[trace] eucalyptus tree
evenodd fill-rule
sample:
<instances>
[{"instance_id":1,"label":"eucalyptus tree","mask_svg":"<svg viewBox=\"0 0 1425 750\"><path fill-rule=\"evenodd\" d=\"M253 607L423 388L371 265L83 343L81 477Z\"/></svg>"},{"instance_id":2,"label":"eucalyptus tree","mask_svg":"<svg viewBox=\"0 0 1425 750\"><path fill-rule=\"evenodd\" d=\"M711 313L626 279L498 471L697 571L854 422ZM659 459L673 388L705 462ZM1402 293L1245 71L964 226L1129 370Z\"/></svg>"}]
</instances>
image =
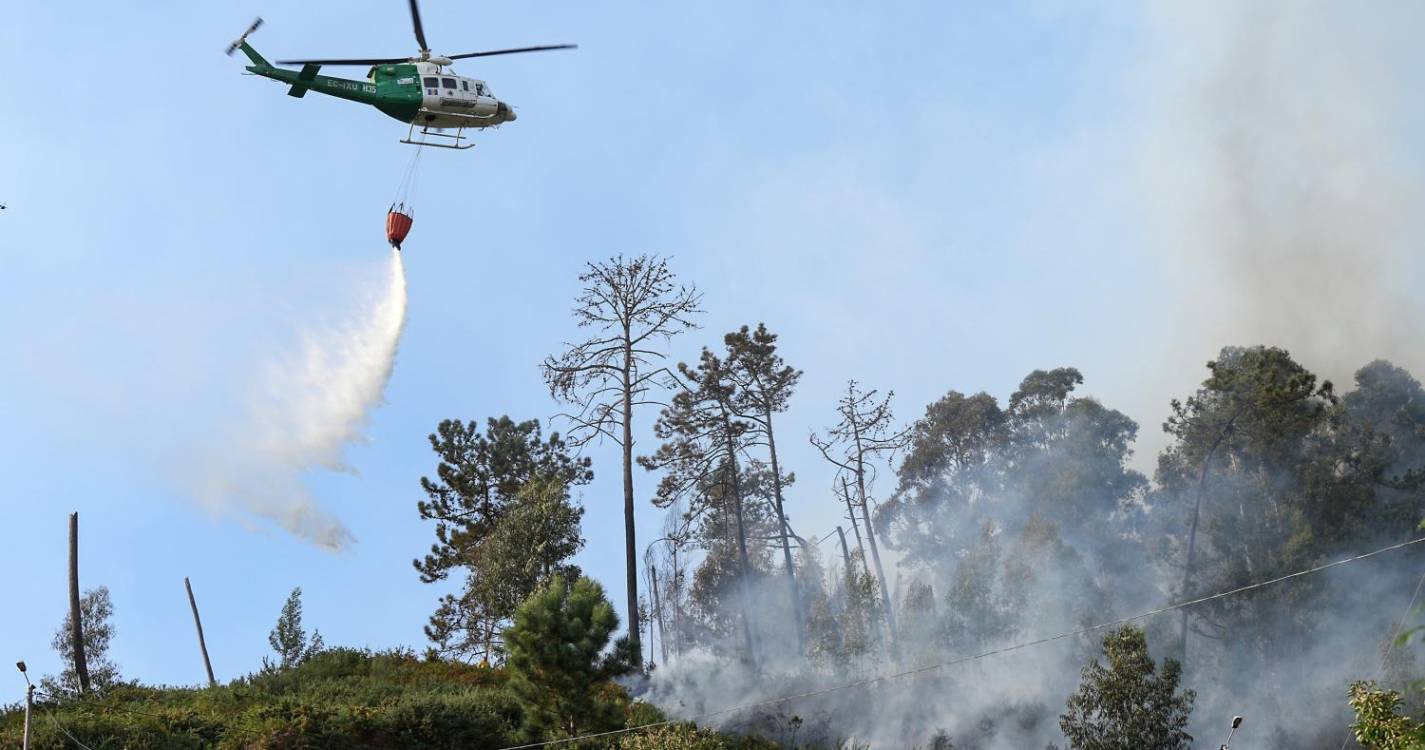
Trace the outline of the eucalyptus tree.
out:
<instances>
[{"instance_id":1,"label":"eucalyptus tree","mask_svg":"<svg viewBox=\"0 0 1425 750\"><path fill-rule=\"evenodd\" d=\"M1194 738L1186 730L1196 696L1195 691L1178 689L1182 676L1181 664L1172 659L1165 659L1160 670L1150 654L1145 634L1130 624L1104 635L1103 647L1106 664L1095 660L1082 669L1082 686L1068 699L1066 711L1060 718L1060 726L1072 750L1139 750L1145 748L1160 750L1188 750Z\"/></svg>"},{"instance_id":2,"label":"eucalyptus tree","mask_svg":"<svg viewBox=\"0 0 1425 750\"><path fill-rule=\"evenodd\" d=\"M894 429L891 405L894 393L889 391L884 398L878 398L876 390L862 391L855 380L849 380L845 396L838 401L836 409L841 421L826 429L825 435L811 434L810 441L826 460L854 478L857 504L861 512L883 601L883 607L893 649L897 640L895 616L879 553L875 530L869 510L868 482L874 477L874 465L879 459L892 457L907 444L908 431Z\"/></svg>"},{"instance_id":3,"label":"eucalyptus tree","mask_svg":"<svg viewBox=\"0 0 1425 750\"><path fill-rule=\"evenodd\" d=\"M108 587L102 585L84 593L80 601L80 621L82 628L82 644L89 674L89 687L101 694L121 682L119 667L109 658L109 648L116 631L112 619L114 611ZM41 689L54 696L79 695L84 692L75 666L72 615L67 612L52 641L52 647L65 666L57 677L45 677L41 682Z\"/></svg>"},{"instance_id":4,"label":"eucalyptus tree","mask_svg":"<svg viewBox=\"0 0 1425 750\"><path fill-rule=\"evenodd\" d=\"M755 441L765 443L769 460L773 502L778 522L778 533L799 641L804 648L804 614L801 606L790 543L790 528L784 508L783 479L775 437L774 416L785 411L803 372L786 364L777 351L777 335L767 330L765 324L759 323L754 332L746 325L724 337L727 353L726 370L737 388L732 398L738 414L751 423L750 433Z\"/></svg>"},{"instance_id":5,"label":"eucalyptus tree","mask_svg":"<svg viewBox=\"0 0 1425 750\"><path fill-rule=\"evenodd\" d=\"M620 255L605 261L589 263L579 279L583 286L572 312L580 328L591 330L589 337L577 343L567 343L564 353L546 358L540 368L553 398L573 408L562 416L572 422L571 442L578 446L607 438L622 448L628 631L636 645L639 631L638 569L633 476L633 418L637 407L664 404L654 397L669 369L662 364L668 355L656 345L665 344L676 334L698 326L691 318L700 312L700 295L693 286L680 284L664 259L646 254L627 259Z\"/></svg>"}]
</instances>

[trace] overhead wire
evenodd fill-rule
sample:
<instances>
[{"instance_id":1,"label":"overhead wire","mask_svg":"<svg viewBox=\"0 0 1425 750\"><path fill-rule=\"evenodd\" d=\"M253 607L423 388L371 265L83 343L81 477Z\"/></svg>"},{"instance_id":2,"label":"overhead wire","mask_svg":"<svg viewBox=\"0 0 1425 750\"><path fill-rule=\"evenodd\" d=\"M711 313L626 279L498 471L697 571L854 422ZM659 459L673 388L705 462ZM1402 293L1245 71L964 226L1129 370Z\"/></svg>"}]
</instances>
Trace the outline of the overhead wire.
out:
<instances>
[{"instance_id":1,"label":"overhead wire","mask_svg":"<svg viewBox=\"0 0 1425 750\"><path fill-rule=\"evenodd\" d=\"M652 729L683 722L695 722L727 714L794 701L938 670L1130 623L1168 612L1248 592L1370 558L1385 553L1425 542L1425 536L1350 557L1265 580L1110 621L1084 627L1033 640L1016 643L976 654L926 665L894 673L872 677L805 692L733 706L680 719L666 720L615 730L566 738L503 747L498 750L528 750Z\"/></svg>"},{"instance_id":2,"label":"overhead wire","mask_svg":"<svg viewBox=\"0 0 1425 750\"><path fill-rule=\"evenodd\" d=\"M72 742L83 750L94 750L79 740L65 728L48 708L41 706L41 709L54 726Z\"/></svg>"}]
</instances>

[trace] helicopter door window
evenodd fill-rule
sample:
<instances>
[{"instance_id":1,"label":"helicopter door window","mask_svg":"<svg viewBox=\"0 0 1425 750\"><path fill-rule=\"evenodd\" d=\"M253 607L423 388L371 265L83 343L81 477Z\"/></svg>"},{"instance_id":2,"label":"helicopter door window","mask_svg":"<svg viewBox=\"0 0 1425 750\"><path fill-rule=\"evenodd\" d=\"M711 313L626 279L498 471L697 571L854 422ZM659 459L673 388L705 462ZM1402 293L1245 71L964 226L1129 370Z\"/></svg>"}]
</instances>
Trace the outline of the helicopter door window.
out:
<instances>
[{"instance_id":1,"label":"helicopter door window","mask_svg":"<svg viewBox=\"0 0 1425 750\"><path fill-rule=\"evenodd\" d=\"M424 86L427 90L427 94L434 95L438 93L438 88L439 82L437 78L433 77L424 77L423 82Z\"/></svg>"},{"instance_id":2,"label":"helicopter door window","mask_svg":"<svg viewBox=\"0 0 1425 750\"><path fill-rule=\"evenodd\" d=\"M456 88L456 84L455 79L451 78L442 78L441 80L444 88L452 90Z\"/></svg>"}]
</instances>

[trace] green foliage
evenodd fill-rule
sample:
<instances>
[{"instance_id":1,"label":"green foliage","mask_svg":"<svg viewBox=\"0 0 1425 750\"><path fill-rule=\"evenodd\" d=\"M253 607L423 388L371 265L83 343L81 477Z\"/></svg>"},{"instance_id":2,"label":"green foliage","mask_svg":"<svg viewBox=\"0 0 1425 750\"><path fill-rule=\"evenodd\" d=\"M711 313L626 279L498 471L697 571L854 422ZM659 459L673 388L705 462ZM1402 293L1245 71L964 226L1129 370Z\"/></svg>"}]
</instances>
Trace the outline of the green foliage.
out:
<instances>
[{"instance_id":1,"label":"green foliage","mask_svg":"<svg viewBox=\"0 0 1425 750\"><path fill-rule=\"evenodd\" d=\"M624 645L604 653L620 621L599 583L581 577L571 585L556 577L522 604L515 615L515 624L504 633L508 650L509 688L524 710L524 728L529 737L556 738L621 727L626 699L611 679L630 670L633 658Z\"/></svg>"},{"instance_id":2,"label":"green foliage","mask_svg":"<svg viewBox=\"0 0 1425 750\"><path fill-rule=\"evenodd\" d=\"M723 734L688 723L679 723L653 729L627 734L618 741L615 750L775 750L782 745L756 737L737 737Z\"/></svg>"},{"instance_id":3,"label":"green foliage","mask_svg":"<svg viewBox=\"0 0 1425 750\"><path fill-rule=\"evenodd\" d=\"M116 631L112 622L113 606L109 591L105 585L84 592L80 602L80 621L91 690L102 693L119 684L121 680L118 665L110 660L108 651ZM59 695L78 694L80 686L74 667L73 643L71 634L72 618L67 611L60 627L55 633L51 646L60 657L63 668L58 677L45 677L41 682L41 688L50 694Z\"/></svg>"},{"instance_id":4,"label":"green foliage","mask_svg":"<svg viewBox=\"0 0 1425 750\"><path fill-rule=\"evenodd\" d=\"M443 596L425 631L442 654L455 657L492 659L498 657L498 634L511 618L516 607L546 575L558 572L581 543L577 525L583 511L571 505L567 488L588 483L592 478L589 459L575 457L557 433L544 440L537 419L516 423L507 416L489 420L482 435L477 422L443 421L428 439L439 458L436 479L420 479L428 499L417 503L421 518L436 521L436 542L424 559L412 562L426 583L442 580L458 569L468 574L462 592ZM540 553L532 559L528 550L537 549Z\"/></svg>"},{"instance_id":5,"label":"green foliage","mask_svg":"<svg viewBox=\"0 0 1425 750\"><path fill-rule=\"evenodd\" d=\"M1354 682L1349 689L1349 700L1356 716L1351 728L1357 741L1366 750L1425 750L1425 725L1409 717L1398 714L1403 700L1397 691L1380 689L1372 682Z\"/></svg>"},{"instance_id":6,"label":"green foliage","mask_svg":"<svg viewBox=\"0 0 1425 750\"><path fill-rule=\"evenodd\" d=\"M1017 525L1034 516L1094 543L1092 547L1112 552L1121 549L1148 480L1127 466L1138 427L1130 418L1090 398L1073 395L1083 376L1074 367L1031 371L1003 408L987 393L968 395L952 391L927 407L924 417L911 428L907 453L898 470L899 486L877 516L891 546L905 550L907 561L930 566L943 565L976 541L963 533L983 529L986 520L997 520L1006 532L1017 533ZM1014 502L1008 519L1003 505ZM977 518L974 524L963 523L966 515ZM1122 556L1104 553L1105 561ZM1105 518L1114 518L1118 523L1104 524Z\"/></svg>"},{"instance_id":7,"label":"green foliage","mask_svg":"<svg viewBox=\"0 0 1425 750\"><path fill-rule=\"evenodd\" d=\"M274 664L264 659L264 667L271 669L289 669L324 649L324 642L319 630L313 632L310 642L302 625L302 616L301 587L296 587L289 595L282 609L277 622L268 637L269 644L278 657Z\"/></svg>"},{"instance_id":8,"label":"green foliage","mask_svg":"<svg viewBox=\"0 0 1425 750\"><path fill-rule=\"evenodd\" d=\"M1106 667L1096 659L1083 669L1080 690L1069 698L1066 713L1060 716L1060 727L1074 750L1190 750L1192 738L1185 730L1195 697L1194 691L1177 692L1182 668L1172 659L1165 660L1160 674L1149 652L1144 632L1130 625L1105 635L1103 649L1108 663Z\"/></svg>"},{"instance_id":9,"label":"green foliage","mask_svg":"<svg viewBox=\"0 0 1425 750\"><path fill-rule=\"evenodd\" d=\"M1425 391L1403 371L1379 361L1356 372L1357 389L1343 397L1277 347L1226 348L1208 365L1210 375L1190 399L1173 402L1173 413L1164 426L1175 442L1160 456L1153 506L1162 509L1166 557L1175 564L1188 560L1180 597L1192 597L1299 570L1385 540L1398 541L1414 527L1425 492L1405 478L1425 455ZM1243 673L1265 674L1267 692L1283 691L1288 675L1272 666L1313 644L1324 621L1317 614L1327 592L1326 579L1316 578L1208 603L1192 612L1189 631L1210 637L1191 641L1225 651ZM1263 621L1290 626L1264 628Z\"/></svg>"},{"instance_id":10,"label":"green foliage","mask_svg":"<svg viewBox=\"0 0 1425 750\"><path fill-rule=\"evenodd\" d=\"M56 722L94 750L199 750L413 750L431 748L497 747L513 743L522 716L519 705L504 687L506 679L501 671L444 661L421 660L407 652L375 653L338 648L315 654L288 670L261 672L214 689L160 688L120 685L95 698L64 701L42 699L32 745L39 748L73 747L56 727ZM0 747L19 747L23 711L11 710L0 716Z\"/></svg>"}]
</instances>

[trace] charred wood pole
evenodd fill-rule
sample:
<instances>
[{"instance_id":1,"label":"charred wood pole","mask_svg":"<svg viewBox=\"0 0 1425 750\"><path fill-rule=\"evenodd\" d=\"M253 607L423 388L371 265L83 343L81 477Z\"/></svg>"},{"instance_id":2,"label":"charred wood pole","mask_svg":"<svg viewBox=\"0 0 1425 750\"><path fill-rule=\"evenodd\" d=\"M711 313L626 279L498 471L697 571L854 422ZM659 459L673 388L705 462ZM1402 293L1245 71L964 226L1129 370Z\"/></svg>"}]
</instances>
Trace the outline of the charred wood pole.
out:
<instances>
[{"instance_id":1,"label":"charred wood pole","mask_svg":"<svg viewBox=\"0 0 1425 750\"><path fill-rule=\"evenodd\" d=\"M201 653L208 680L209 687L213 688L217 686L205 642L204 633L197 605L189 579L185 577L184 581L194 620Z\"/></svg>"},{"instance_id":2,"label":"charred wood pole","mask_svg":"<svg viewBox=\"0 0 1425 750\"><path fill-rule=\"evenodd\" d=\"M70 632L75 670L81 694L87 694L90 689L90 681L85 654L82 627L82 619L78 572L78 512L71 514L69 521L69 584L71 628Z\"/></svg>"},{"instance_id":3,"label":"charred wood pole","mask_svg":"<svg viewBox=\"0 0 1425 750\"><path fill-rule=\"evenodd\" d=\"M665 623L658 582L658 575L655 567L650 560L647 568L651 592L653 597L654 613L658 629L658 637L662 662L666 665L669 658Z\"/></svg>"}]
</instances>

